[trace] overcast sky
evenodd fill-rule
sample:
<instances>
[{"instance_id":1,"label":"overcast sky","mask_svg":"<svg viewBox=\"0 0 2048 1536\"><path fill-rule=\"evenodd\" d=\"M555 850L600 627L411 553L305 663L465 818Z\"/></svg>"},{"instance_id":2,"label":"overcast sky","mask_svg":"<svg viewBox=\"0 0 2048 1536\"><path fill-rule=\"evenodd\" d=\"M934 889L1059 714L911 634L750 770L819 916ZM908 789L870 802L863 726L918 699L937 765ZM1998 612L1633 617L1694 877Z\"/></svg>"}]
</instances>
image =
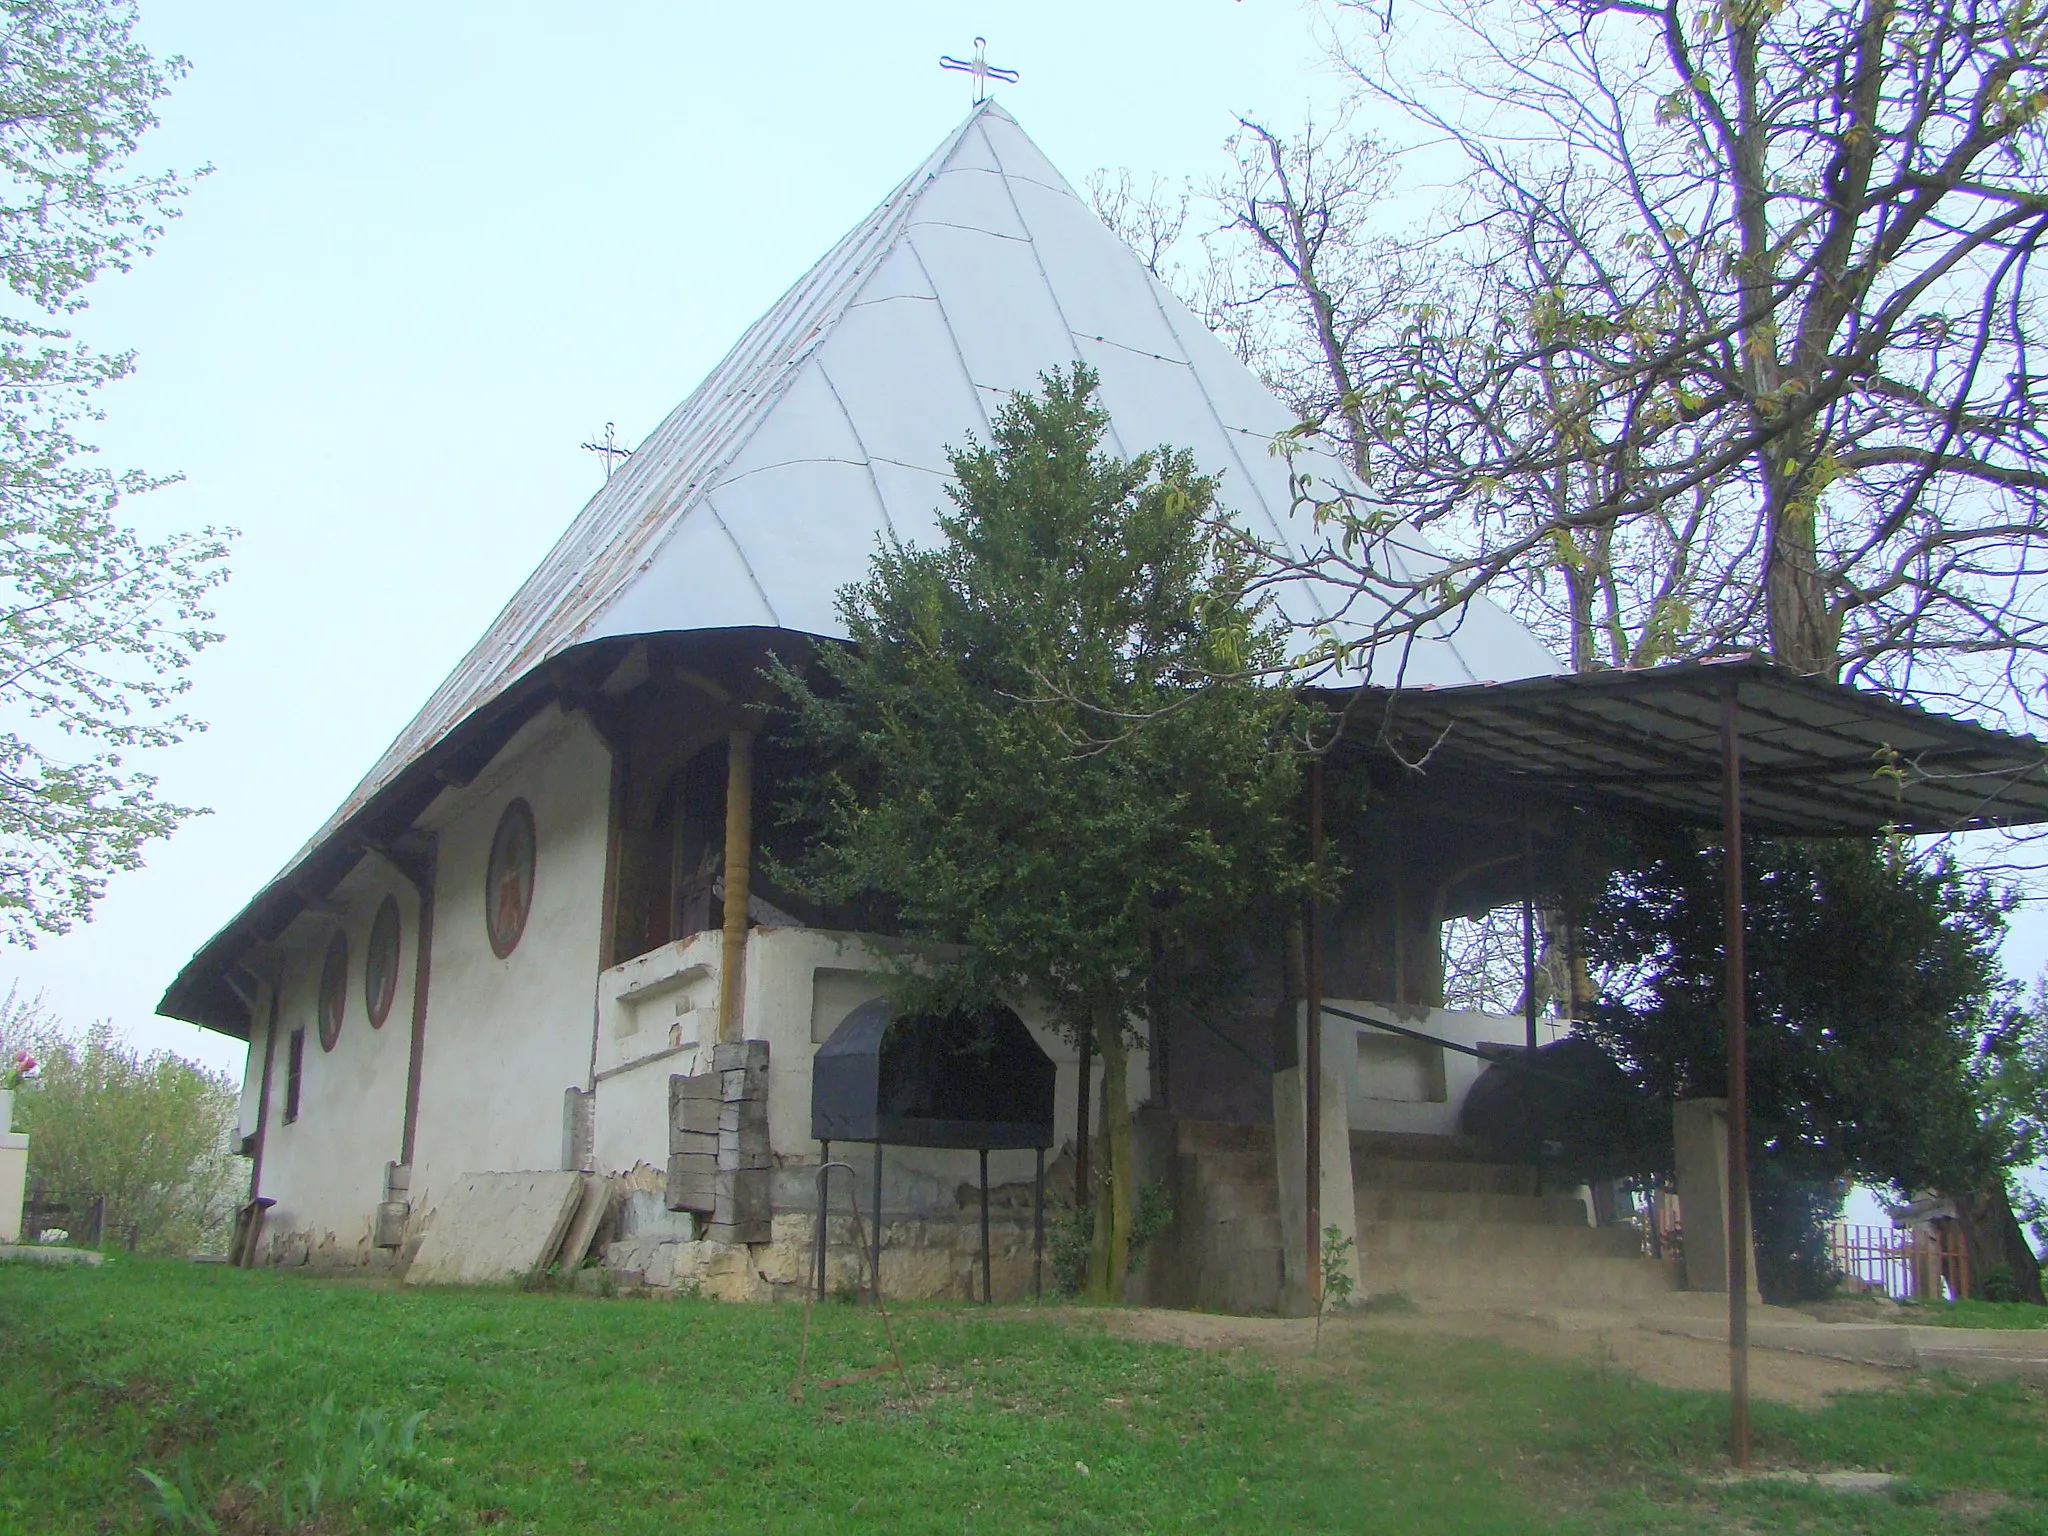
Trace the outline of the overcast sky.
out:
<instances>
[{"instance_id":1,"label":"overcast sky","mask_svg":"<svg viewBox=\"0 0 2048 1536\"><path fill-rule=\"evenodd\" d=\"M76 1026L104 1017L134 1038L240 1073L242 1045L153 1016L154 1003L184 960L270 878L358 780L601 483L601 463L578 446L613 422L631 445L680 401L753 319L941 140L971 105L970 83L936 66L986 33L991 61L1023 72L1000 98L1072 181L1101 166L1178 178L1211 172L1236 111L1291 125L1335 90L1319 66L1308 13L1289 0L1153 0L742 6L685 0L584 7L480 1L143 0L151 45L192 61L146 151L151 162L212 167L154 259L101 285L79 329L101 346L138 349L140 373L111 393L100 440L112 465L185 474L185 482L130 505L147 530L223 523L242 530L218 618L228 638L200 664L192 705L213 729L155 762L168 797L213 808L113 886L94 924L9 958L12 978ZM2040 962L2032 939L2014 959L2030 975Z\"/></svg>"}]
</instances>

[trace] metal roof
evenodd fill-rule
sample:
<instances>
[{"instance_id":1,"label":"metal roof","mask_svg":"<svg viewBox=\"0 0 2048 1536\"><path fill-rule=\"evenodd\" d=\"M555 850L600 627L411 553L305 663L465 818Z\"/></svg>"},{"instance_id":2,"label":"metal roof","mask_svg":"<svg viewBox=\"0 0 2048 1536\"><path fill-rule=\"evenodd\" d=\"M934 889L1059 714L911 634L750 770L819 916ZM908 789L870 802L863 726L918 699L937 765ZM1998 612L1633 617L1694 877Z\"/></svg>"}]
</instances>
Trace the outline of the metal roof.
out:
<instances>
[{"instance_id":1,"label":"metal roof","mask_svg":"<svg viewBox=\"0 0 2048 1536\"><path fill-rule=\"evenodd\" d=\"M1322 696L1347 712L1340 752L1392 754L1426 776L1482 780L1499 791L1715 827L1721 818L1720 697L1731 684L1738 692L1744 830L1769 835L1870 835L1892 828L1921 834L2048 822L2048 744L1930 712L1843 684L1793 673L1760 658L1537 678L1495 685L1403 690L1326 690Z\"/></svg>"},{"instance_id":2,"label":"metal roof","mask_svg":"<svg viewBox=\"0 0 2048 1536\"><path fill-rule=\"evenodd\" d=\"M1128 456L1161 444L1189 448L1202 470L1223 475L1222 499L1255 534L1303 549L1316 537L1309 520L1293 510L1288 468L1270 445L1296 418L1099 220L1005 111L982 103L927 160L792 287L618 469L305 853L476 709L548 658L588 641L624 635L758 626L843 638L834 594L862 575L881 535L931 544L950 471L946 449L987 434L992 413L1048 370L1083 359L1099 372L1113 451ZM1368 663L1369 681L1450 684L1554 673L1560 665L1517 620L1482 600ZM1281 600L1294 617L1363 633L1381 613L1350 590L1298 582ZM1365 495L1345 466L1312 444L1296 463L1322 485ZM1418 533L1391 551L1425 574L1443 559Z\"/></svg>"}]
</instances>

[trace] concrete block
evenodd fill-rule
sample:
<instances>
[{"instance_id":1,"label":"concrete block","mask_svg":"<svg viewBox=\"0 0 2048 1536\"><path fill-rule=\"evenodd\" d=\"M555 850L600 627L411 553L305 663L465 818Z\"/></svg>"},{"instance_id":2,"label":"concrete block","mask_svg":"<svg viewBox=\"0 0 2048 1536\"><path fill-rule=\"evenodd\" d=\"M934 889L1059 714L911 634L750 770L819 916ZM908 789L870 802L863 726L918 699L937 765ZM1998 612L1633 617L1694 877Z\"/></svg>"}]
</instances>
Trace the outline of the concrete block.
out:
<instances>
[{"instance_id":1,"label":"concrete block","mask_svg":"<svg viewBox=\"0 0 2048 1536\"><path fill-rule=\"evenodd\" d=\"M1683 1100L1674 1106L1673 1125L1683 1231L1686 1284L1689 1290L1727 1292L1729 1275L1727 1232L1729 1201L1727 1100L1715 1098ZM1748 1289L1753 1296L1757 1291L1753 1241L1747 1256Z\"/></svg>"},{"instance_id":2,"label":"concrete block","mask_svg":"<svg viewBox=\"0 0 2048 1536\"><path fill-rule=\"evenodd\" d=\"M715 1158L718 1147L718 1132L714 1129L709 1131L671 1131L670 1144L670 1156L691 1155L701 1155Z\"/></svg>"},{"instance_id":3,"label":"concrete block","mask_svg":"<svg viewBox=\"0 0 2048 1536\"><path fill-rule=\"evenodd\" d=\"M670 1210L710 1214L715 1208L716 1153L684 1153L670 1157L665 1202Z\"/></svg>"},{"instance_id":4,"label":"concrete block","mask_svg":"<svg viewBox=\"0 0 2048 1536\"><path fill-rule=\"evenodd\" d=\"M534 1277L554 1258L583 1197L584 1175L574 1170L466 1174L442 1197L407 1277L410 1283L459 1284L522 1283Z\"/></svg>"},{"instance_id":5,"label":"concrete block","mask_svg":"<svg viewBox=\"0 0 2048 1536\"><path fill-rule=\"evenodd\" d=\"M742 1242L768 1241L767 1229L772 1217L772 1182L769 1170L721 1170L714 1177L715 1206L712 1219L713 1237Z\"/></svg>"},{"instance_id":6,"label":"concrete block","mask_svg":"<svg viewBox=\"0 0 2048 1536\"><path fill-rule=\"evenodd\" d=\"M719 1128L719 1117L722 1106L719 1100L706 1096L673 1099L670 1120L672 1135L701 1134L716 1135ZM673 1146L671 1150L683 1150Z\"/></svg>"},{"instance_id":7,"label":"concrete block","mask_svg":"<svg viewBox=\"0 0 2048 1536\"><path fill-rule=\"evenodd\" d=\"M739 1138L721 1138L717 1147L716 1166L721 1171L739 1171L772 1170L773 1160L764 1136L743 1143Z\"/></svg>"},{"instance_id":8,"label":"concrete block","mask_svg":"<svg viewBox=\"0 0 2048 1536\"><path fill-rule=\"evenodd\" d=\"M671 1075L670 1082L672 1117L675 1106L686 1100L703 1099L715 1102L722 1098L720 1078L714 1073L705 1073L693 1076Z\"/></svg>"},{"instance_id":9,"label":"concrete block","mask_svg":"<svg viewBox=\"0 0 2048 1536\"><path fill-rule=\"evenodd\" d=\"M713 1071L721 1074L734 1071L741 1071L756 1074L765 1074L769 1065L769 1041L751 1038L745 1041L717 1044L713 1051Z\"/></svg>"},{"instance_id":10,"label":"concrete block","mask_svg":"<svg viewBox=\"0 0 2048 1536\"><path fill-rule=\"evenodd\" d=\"M29 1139L25 1133L0 1132L0 1244L13 1244L18 1241L21 1231Z\"/></svg>"},{"instance_id":11,"label":"concrete block","mask_svg":"<svg viewBox=\"0 0 2048 1536\"><path fill-rule=\"evenodd\" d=\"M395 1250L402 1246L410 1205L405 1200L388 1200L376 1206L374 1236L375 1247L380 1250Z\"/></svg>"}]
</instances>

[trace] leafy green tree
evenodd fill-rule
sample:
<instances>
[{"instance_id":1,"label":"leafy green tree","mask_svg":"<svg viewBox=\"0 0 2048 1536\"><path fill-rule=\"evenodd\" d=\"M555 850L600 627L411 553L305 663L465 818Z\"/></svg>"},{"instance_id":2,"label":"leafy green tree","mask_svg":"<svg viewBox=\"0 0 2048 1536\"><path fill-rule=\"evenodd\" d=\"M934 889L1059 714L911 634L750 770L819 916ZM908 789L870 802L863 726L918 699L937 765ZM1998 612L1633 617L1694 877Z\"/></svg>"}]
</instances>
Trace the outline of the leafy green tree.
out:
<instances>
[{"instance_id":1,"label":"leafy green tree","mask_svg":"<svg viewBox=\"0 0 2048 1536\"><path fill-rule=\"evenodd\" d=\"M227 1078L164 1051L143 1055L121 1040L107 1023L94 1024L81 1038L65 1030L37 1001L23 1001L11 992L0 1003L0 1056L25 1051L40 1062L40 1084L17 1099L14 1124L30 1136L29 1187L53 1194L106 1197L109 1224L136 1226L138 1247L148 1251L180 1254L221 1247L227 1235L242 1178L229 1144L237 1106L236 1086Z\"/></svg>"},{"instance_id":2,"label":"leafy green tree","mask_svg":"<svg viewBox=\"0 0 2048 1536\"><path fill-rule=\"evenodd\" d=\"M1977 1080L1986 1044L2008 1037L2015 1023L2014 997L1996 953L2011 901L1940 854L1913 858L1883 842L1758 839L1747 845L1749 1088L1759 1278L1774 1295L1802 1294L1820 1282L1826 1263L1820 1228L1838 1212L1846 1180L1994 1202L2006 1210L2004 1173L2019 1144L1989 1117ZM1657 1100L1720 1095L1726 1082L1720 853L1676 832L1646 838L1585 917L1589 957L1614 980L1594 1011L1590 1030ZM1998 1261L2039 1278L2023 1239L2011 1254L2003 1226L1966 1216L1979 1264Z\"/></svg>"},{"instance_id":3,"label":"leafy green tree","mask_svg":"<svg viewBox=\"0 0 2048 1536\"><path fill-rule=\"evenodd\" d=\"M1972 1067L1972 1083L2001 1167L2012 1169L2035 1167L2048 1163L2048 977L2037 983L2028 1007L2011 1007L1997 1026L1987 1034ZM2022 1187L2013 1190L2016 1219L2029 1224L2035 1240L2048 1245L2048 1202L2037 1192ZM2025 1290L2024 1274L2014 1276L2016 1289ZM2003 1225L1995 1211L1989 1219ZM2013 1240L2008 1233L2005 1246L2011 1248Z\"/></svg>"},{"instance_id":4,"label":"leafy green tree","mask_svg":"<svg viewBox=\"0 0 2048 1536\"><path fill-rule=\"evenodd\" d=\"M1282 662L1278 631L1246 597L1247 571L1218 535L1217 486L1182 452L1162 448L1125 461L1099 451L1108 418L1095 400L1096 376L1079 366L1046 376L1041 397L1019 397L996 418L992 442L952 452L954 511L940 518L945 544L929 551L886 542L866 579L839 594L852 645L821 650L817 684L781 668L798 738L820 763L805 804L815 832L797 879L827 900L884 902L901 934L941 946L903 985L926 1006L975 1006L1023 996L1042 1001L1068 1036L1100 1053L1104 1151L1089 1270L1090 1295L1119 1295L1128 1269L1134 1207L1126 1060L1151 984L1170 974L1176 998L1193 1005L1227 985L1238 941L1263 910L1305 879L1295 841L1300 773L1290 740L1301 720L1290 692L1252 680Z\"/></svg>"},{"instance_id":5,"label":"leafy green tree","mask_svg":"<svg viewBox=\"0 0 2048 1536\"><path fill-rule=\"evenodd\" d=\"M188 186L177 174L132 172L128 164L185 61L155 58L135 37L136 5L119 0L0 0L0 387L0 935L22 943L88 918L110 872L138 867L143 847L195 812L158 798L155 778L128 765L125 753L174 743L196 725L175 708L192 656L213 640L204 601L224 575L225 536L213 529L148 542L117 515L122 499L162 483L138 472L116 473L97 463L79 434L98 418L96 392L131 372L133 355L97 353L60 324L85 306L84 289L150 252Z\"/></svg>"}]
</instances>

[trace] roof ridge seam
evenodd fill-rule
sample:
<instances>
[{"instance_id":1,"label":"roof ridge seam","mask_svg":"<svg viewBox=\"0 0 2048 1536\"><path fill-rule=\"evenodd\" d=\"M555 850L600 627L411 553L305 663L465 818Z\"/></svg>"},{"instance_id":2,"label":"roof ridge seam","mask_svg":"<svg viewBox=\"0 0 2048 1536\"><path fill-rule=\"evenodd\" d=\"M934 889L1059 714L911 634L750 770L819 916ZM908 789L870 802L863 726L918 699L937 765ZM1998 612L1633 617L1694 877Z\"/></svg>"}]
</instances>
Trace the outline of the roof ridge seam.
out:
<instances>
[{"instance_id":1,"label":"roof ridge seam","mask_svg":"<svg viewBox=\"0 0 2048 1536\"><path fill-rule=\"evenodd\" d=\"M1033 265L1038 272L1056 314L1070 341L1078 344L1078 335L1046 267L1035 238L1030 244ZM1004 170L1003 187L1019 226L1029 231L1031 226L1016 198L1006 163L992 140L987 140L992 156ZM1107 427L1107 433L1113 442L1116 455L1122 458L1131 458L1115 425L1112 420ZM1085 361L1079 357L1077 347L1076 362Z\"/></svg>"},{"instance_id":2,"label":"roof ridge seam","mask_svg":"<svg viewBox=\"0 0 2048 1536\"><path fill-rule=\"evenodd\" d=\"M820 359L819 376L846 426L848 432L863 454L863 465L872 491L881 510L884 530L891 541L897 540L898 536L890 506L873 466L874 456L861 434L859 428L838 387Z\"/></svg>"},{"instance_id":3,"label":"roof ridge seam","mask_svg":"<svg viewBox=\"0 0 2048 1536\"><path fill-rule=\"evenodd\" d=\"M958 336L943 299L937 301L947 343L960 369L962 379L967 383L985 432L993 434L993 423L983 402L978 382L960 347ZM904 241L926 282L937 296L938 287L917 246L914 231L906 230ZM953 445L946 445L949 454Z\"/></svg>"},{"instance_id":4,"label":"roof ridge seam","mask_svg":"<svg viewBox=\"0 0 2048 1536\"><path fill-rule=\"evenodd\" d=\"M774 603L753 568L744 549L715 504L715 489L706 493L702 503L706 511L734 549L742 567L767 611L774 627L783 628Z\"/></svg>"}]
</instances>

